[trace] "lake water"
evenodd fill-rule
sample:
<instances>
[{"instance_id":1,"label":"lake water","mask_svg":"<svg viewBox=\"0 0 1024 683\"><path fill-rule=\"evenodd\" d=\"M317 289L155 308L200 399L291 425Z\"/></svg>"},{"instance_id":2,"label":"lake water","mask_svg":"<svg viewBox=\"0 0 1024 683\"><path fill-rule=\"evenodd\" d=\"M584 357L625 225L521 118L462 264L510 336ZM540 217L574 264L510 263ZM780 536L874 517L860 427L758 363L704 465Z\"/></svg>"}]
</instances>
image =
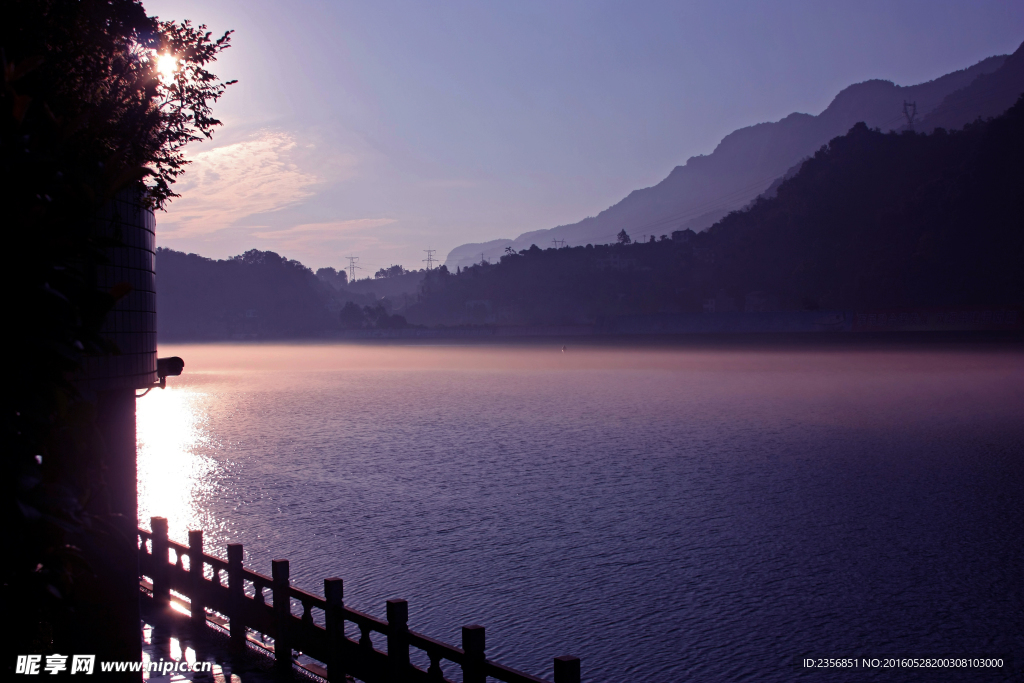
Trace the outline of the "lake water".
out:
<instances>
[{"instance_id":1,"label":"lake water","mask_svg":"<svg viewBox=\"0 0 1024 683\"><path fill-rule=\"evenodd\" d=\"M485 624L489 657L549 679L554 655L581 656L585 681L1010 680L1010 673L801 669L797 657L1015 656L1019 671L1024 648L1024 352L1010 350L916 349L730 350L461 346L337 345L161 345L160 354L184 357L185 373L139 401L140 517L168 516L172 537L184 541L189 527L206 530L207 546L223 556L225 542L244 542L247 566L269 575L271 558L289 558L294 584L322 595L323 577L343 576L347 604L382 617L387 598L409 599L410 628L457 645L463 624Z\"/></svg>"}]
</instances>

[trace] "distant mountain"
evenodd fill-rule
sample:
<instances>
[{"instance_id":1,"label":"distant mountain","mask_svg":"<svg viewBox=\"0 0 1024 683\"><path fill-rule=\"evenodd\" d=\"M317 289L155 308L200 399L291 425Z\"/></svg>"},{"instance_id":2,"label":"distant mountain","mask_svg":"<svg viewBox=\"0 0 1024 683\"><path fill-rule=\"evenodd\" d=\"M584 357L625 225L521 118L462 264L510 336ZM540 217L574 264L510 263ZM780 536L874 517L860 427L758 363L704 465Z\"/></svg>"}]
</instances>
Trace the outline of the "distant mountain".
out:
<instances>
[{"instance_id":1,"label":"distant mountain","mask_svg":"<svg viewBox=\"0 0 1024 683\"><path fill-rule=\"evenodd\" d=\"M614 321L628 316L698 315L706 321L721 313L832 311L894 313L889 321L917 325L942 319L942 324L1019 326L1024 294L1024 154L1024 94L1005 114L952 131L882 133L859 123L818 150L778 187L773 198L759 198L747 210L732 212L709 229L674 240L546 249L532 248L502 257L498 263L467 267L456 273L433 271L426 275L419 301L405 313L410 322L423 324L590 325L623 330ZM786 329L773 326L794 318L759 317L762 331Z\"/></svg>"},{"instance_id":2,"label":"distant mountain","mask_svg":"<svg viewBox=\"0 0 1024 683\"><path fill-rule=\"evenodd\" d=\"M393 329L407 326L404 318L392 312L415 301L415 293L426 271L408 272L398 276L359 280L349 284L331 269L320 269L317 274L299 262L269 251L252 250L225 260L216 260L159 247L155 255L159 282L157 305L159 311L158 338L160 342L213 341L231 339L288 339L315 338L344 329L363 328Z\"/></svg>"},{"instance_id":3,"label":"distant mountain","mask_svg":"<svg viewBox=\"0 0 1024 683\"><path fill-rule=\"evenodd\" d=\"M916 102L918 117L927 117L953 94L986 77L993 77L1009 58L998 55L929 82L903 87L884 80L870 80L842 90L819 116L795 112L779 121L745 127L727 135L710 155L693 157L673 170L666 179L653 187L637 190L613 206L578 223L525 233L514 239L502 239L455 247L444 262L450 270L479 262L483 258L494 262L510 247L518 251L534 245L547 246L554 239L565 240L569 246L610 243L623 228L637 239L643 234L663 235L685 227L699 232L760 195L778 179L833 138L844 134L858 121L887 132L904 126L903 102ZM1010 98L1004 110L1016 99Z\"/></svg>"},{"instance_id":4,"label":"distant mountain","mask_svg":"<svg viewBox=\"0 0 1024 683\"><path fill-rule=\"evenodd\" d=\"M395 303L399 303L408 298L413 300L425 275L425 270L407 271L399 275L376 278L367 278L349 282L343 292L350 293L356 293L370 296L373 300L385 297Z\"/></svg>"},{"instance_id":5,"label":"distant mountain","mask_svg":"<svg viewBox=\"0 0 1024 683\"><path fill-rule=\"evenodd\" d=\"M158 247L156 260L159 283L157 296L159 341L204 341L228 339L264 339L314 337L339 326L338 314L347 300L354 300L360 304L373 302L360 295L337 291L317 278L309 268L272 252L253 250L227 260L215 260Z\"/></svg>"},{"instance_id":6,"label":"distant mountain","mask_svg":"<svg viewBox=\"0 0 1024 683\"><path fill-rule=\"evenodd\" d=\"M929 132L937 128L956 130L980 118L985 119L999 116L1010 108L1024 90L1024 43L1013 54L1009 56L998 70L979 76L967 86L948 95L915 126L918 131Z\"/></svg>"}]
</instances>

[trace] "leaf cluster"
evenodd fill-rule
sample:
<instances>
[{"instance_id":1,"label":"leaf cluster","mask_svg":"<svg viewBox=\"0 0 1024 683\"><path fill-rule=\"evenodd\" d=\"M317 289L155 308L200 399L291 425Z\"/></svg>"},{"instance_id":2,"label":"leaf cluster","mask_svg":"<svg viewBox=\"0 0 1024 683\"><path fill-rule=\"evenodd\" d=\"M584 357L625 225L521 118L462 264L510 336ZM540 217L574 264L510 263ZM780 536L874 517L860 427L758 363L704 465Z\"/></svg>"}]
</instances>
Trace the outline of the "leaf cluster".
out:
<instances>
[{"instance_id":1,"label":"leaf cluster","mask_svg":"<svg viewBox=\"0 0 1024 683\"><path fill-rule=\"evenodd\" d=\"M409 273L410 272L400 265L393 265L386 268L382 268L375 272L374 277L376 279L383 279L395 277L400 277Z\"/></svg>"},{"instance_id":2,"label":"leaf cluster","mask_svg":"<svg viewBox=\"0 0 1024 683\"><path fill-rule=\"evenodd\" d=\"M68 182L78 182L94 202L102 202L123 186L148 175L150 199L158 209L176 194L170 188L187 163L182 150L190 142L210 137L220 121L213 117L211 107L234 81L222 81L207 68L230 43L230 31L215 39L205 27L148 17L142 5L134 0L11 0L1 36L4 59L4 82L5 143L20 137L26 152L47 155L51 173L59 173ZM174 55L179 65L172 79L162 80L158 71L158 56ZM4 146L4 153L13 153L16 145Z\"/></svg>"}]
</instances>

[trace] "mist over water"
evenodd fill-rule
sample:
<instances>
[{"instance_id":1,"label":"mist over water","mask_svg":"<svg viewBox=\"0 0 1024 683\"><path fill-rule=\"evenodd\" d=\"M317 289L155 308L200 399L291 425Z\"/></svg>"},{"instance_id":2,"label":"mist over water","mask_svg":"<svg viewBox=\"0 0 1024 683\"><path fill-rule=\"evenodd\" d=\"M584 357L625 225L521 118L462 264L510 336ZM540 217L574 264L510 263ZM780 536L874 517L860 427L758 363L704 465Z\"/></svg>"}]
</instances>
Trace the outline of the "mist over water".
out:
<instances>
[{"instance_id":1,"label":"mist over water","mask_svg":"<svg viewBox=\"0 0 1024 683\"><path fill-rule=\"evenodd\" d=\"M321 595L323 577L344 577L346 604L382 617L386 598L409 599L410 628L457 645L460 625L484 624L490 658L549 678L554 655L580 655L587 681L766 680L1001 680L987 672L806 671L795 666L797 656L868 657L1014 654L1024 658L1024 352L962 350L727 350L460 346L214 345L161 347L160 354L184 357L185 373L138 402L141 524L155 514L169 517L172 537L184 541L188 528L204 528L210 550L224 556L224 543L243 542L248 567L269 575L271 558L289 558L294 584Z\"/></svg>"}]
</instances>

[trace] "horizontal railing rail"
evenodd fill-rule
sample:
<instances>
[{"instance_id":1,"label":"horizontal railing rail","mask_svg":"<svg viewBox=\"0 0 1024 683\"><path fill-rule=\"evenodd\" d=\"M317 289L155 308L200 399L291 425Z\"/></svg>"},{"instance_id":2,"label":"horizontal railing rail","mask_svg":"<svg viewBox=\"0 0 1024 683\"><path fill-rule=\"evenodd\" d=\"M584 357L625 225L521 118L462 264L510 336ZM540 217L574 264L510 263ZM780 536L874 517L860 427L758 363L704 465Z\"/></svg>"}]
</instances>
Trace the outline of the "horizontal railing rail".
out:
<instances>
[{"instance_id":1,"label":"horizontal railing rail","mask_svg":"<svg viewBox=\"0 0 1024 683\"><path fill-rule=\"evenodd\" d=\"M169 540L166 518L152 517L150 530L138 529L139 562L143 591L159 613L169 615L173 601L184 609L185 601L172 596L172 592L187 599L188 617L194 627L207 628L209 622L229 632L232 647L240 651L251 643L273 654L277 669L285 674L292 669L295 652L323 664L306 668L334 683L345 681L347 675L367 683L446 682L445 665L460 667L463 683L485 683L487 677L505 683L543 683L547 681L485 658L485 627L471 624L462 628L462 647L456 647L408 629L408 603L404 600L387 600L384 621L344 605L342 578L324 579L324 598L290 585L288 560L273 560L270 577L244 568L242 544L227 544L227 560L205 553L202 531L190 531L188 546ZM564 655L554 659L553 683L580 683L580 659ZM413 649L431 662L425 670L409 661ZM347 622L359 632L358 640L350 639L344 631ZM375 647L374 634L386 641L386 651ZM293 604L300 607L300 614L293 613ZM269 605L265 592L270 591Z\"/></svg>"}]
</instances>

